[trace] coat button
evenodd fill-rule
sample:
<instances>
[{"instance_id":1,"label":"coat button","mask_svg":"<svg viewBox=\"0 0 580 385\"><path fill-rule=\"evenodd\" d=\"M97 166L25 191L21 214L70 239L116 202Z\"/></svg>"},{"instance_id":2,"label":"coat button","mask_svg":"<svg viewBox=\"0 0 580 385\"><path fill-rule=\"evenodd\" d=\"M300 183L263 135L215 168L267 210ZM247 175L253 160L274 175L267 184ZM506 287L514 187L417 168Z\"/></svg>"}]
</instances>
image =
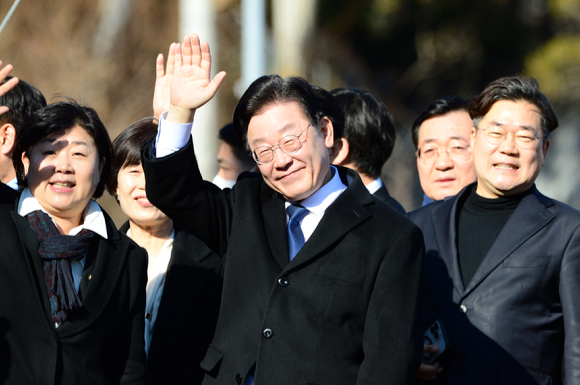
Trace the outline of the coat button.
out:
<instances>
[{"instance_id":1,"label":"coat button","mask_svg":"<svg viewBox=\"0 0 580 385\"><path fill-rule=\"evenodd\" d=\"M461 313L465 314L468 310L466 306L462 304L463 305L460 305L459 309Z\"/></svg>"},{"instance_id":2,"label":"coat button","mask_svg":"<svg viewBox=\"0 0 580 385\"><path fill-rule=\"evenodd\" d=\"M267 328L263 330L263 336L268 339L272 337L273 333L273 331L271 329Z\"/></svg>"},{"instance_id":3,"label":"coat button","mask_svg":"<svg viewBox=\"0 0 580 385\"><path fill-rule=\"evenodd\" d=\"M241 384L242 382L242 378L241 374L237 373L235 377L236 377L236 382L237 384Z\"/></svg>"},{"instance_id":4,"label":"coat button","mask_svg":"<svg viewBox=\"0 0 580 385\"><path fill-rule=\"evenodd\" d=\"M278 279L278 284L282 287L287 287L289 284L289 279L285 277L281 277L283 278Z\"/></svg>"}]
</instances>

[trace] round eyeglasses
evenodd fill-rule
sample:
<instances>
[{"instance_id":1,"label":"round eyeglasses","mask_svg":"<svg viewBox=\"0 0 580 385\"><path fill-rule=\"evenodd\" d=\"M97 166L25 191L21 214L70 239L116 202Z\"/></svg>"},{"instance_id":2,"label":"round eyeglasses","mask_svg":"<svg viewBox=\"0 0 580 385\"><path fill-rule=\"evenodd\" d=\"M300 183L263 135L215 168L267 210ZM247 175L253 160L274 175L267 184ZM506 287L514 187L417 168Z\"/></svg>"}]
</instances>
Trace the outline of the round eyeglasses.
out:
<instances>
[{"instance_id":1,"label":"round eyeglasses","mask_svg":"<svg viewBox=\"0 0 580 385\"><path fill-rule=\"evenodd\" d=\"M536 141L540 139L532 132L528 130L520 130L514 133L512 132L508 132L502 127L494 125L486 128L482 128L481 131L483 131L485 137L488 142L493 145L500 145L511 135L517 146L522 149L532 149L535 145Z\"/></svg>"},{"instance_id":2,"label":"round eyeglasses","mask_svg":"<svg viewBox=\"0 0 580 385\"><path fill-rule=\"evenodd\" d=\"M303 142L299 139L307 130L312 124L308 124L308 126L298 135L287 135L281 138L277 145L269 146L260 146L252 151L252 155L257 164L264 165L270 164L274 158L274 152L276 147L280 148L281 151L288 155L296 154L302 147Z\"/></svg>"},{"instance_id":3,"label":"round eyeglasses","mask_svg":"<svg viewBox=\"0 0 580 385\"><path fill-rule=\"evenodd\" d=\"M460 162L467 161L471 155L471 153L469 150L470 145L462 144L457 144L445 148L441 148L435 145L427 145L417 150L416 155L421 161L424 165L428 165L433 163L442 153L446 153L451 160Z\"/></svg>"}]
</instances>

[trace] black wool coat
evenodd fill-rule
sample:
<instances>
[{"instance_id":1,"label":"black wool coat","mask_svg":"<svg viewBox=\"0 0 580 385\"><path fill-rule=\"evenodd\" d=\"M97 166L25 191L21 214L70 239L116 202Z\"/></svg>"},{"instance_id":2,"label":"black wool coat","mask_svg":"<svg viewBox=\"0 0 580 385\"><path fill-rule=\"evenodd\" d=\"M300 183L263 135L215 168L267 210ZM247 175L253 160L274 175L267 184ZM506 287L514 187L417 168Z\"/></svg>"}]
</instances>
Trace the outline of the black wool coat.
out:
<instances>
[{"instance_id":1,"label":"black wool coat","mask_svg":"<svg viewBox=\"0 0 580 385\"><path fill-rule=\"evenodd\" d=\"M355 172L339 168L340 177L348 187L328 209L313 234L293 260L289 262L285 223L284 198L267 185L259 174L242 174L233 190L217 190L201 179L191 142L181 150L161 159L153 159L147 147L142 154L149 199L177 223L201 239L224 258L224 283L221 308L215 335L202 366L207 373L203 384L243 384L248 374L254 371L256 384L294 385L299 384L412 384L420 362L423 341L417 315L423 266L423 242L420 230L403 216L371 195Z\"/></svg>"},{"instance_id":2,"label":"black wool coat","mask_svg":"<svg viewBox=\"0 0 580 385\"><path fill-rule=\"evenodd\" d=\"M27 219L17 214L16 204L0 204L0 293L0 356L0 384L33 384L38 385L73 384L145 384L144 318L147 257L145 251L116 229L112 220L104 213L107 227L108 239L98 238L87 256L80 286L80 295L84 306L56 329L51 319L48 293L44 280L43 265L37 251L39 242L36 234L30 227Z\"/></svg>"}]
</instances>

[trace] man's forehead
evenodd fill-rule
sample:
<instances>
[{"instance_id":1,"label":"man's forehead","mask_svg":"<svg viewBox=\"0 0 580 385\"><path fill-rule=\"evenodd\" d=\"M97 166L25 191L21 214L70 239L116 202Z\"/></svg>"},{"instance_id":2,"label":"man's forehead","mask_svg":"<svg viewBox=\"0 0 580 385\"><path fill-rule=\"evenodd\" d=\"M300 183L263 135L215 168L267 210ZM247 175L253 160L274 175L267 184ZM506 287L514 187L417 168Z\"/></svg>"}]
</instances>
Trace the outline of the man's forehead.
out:
<instances>
[{"instance_id":1,"label":"man's forehead","mask_svg":"<svg viewBox=\"0 0 580 385\"><path fill-rule=\"evenodd\" d=\"M460 110L462 111L456 111L443 115L439 115L426 120L421 125L419 131L419 139L420 143L437 142L447 142L453 140L469 140L469 139L473 125L471 119L466 111Z\"/></svg>"},{"instance_id":2,"label":"man's forehead","mask_svg":"<svg viewBox=\"0 0 580 385\"><path fill-rule=\"evenodd\" d=\"M486 114L482 119L482 122L489 124L506 127L513 126L520 129L531 130L537 130L541 129L541 122L542 114L538 106L534 104L524 100L513 101L509 100L501 100L494 103Z\"/></svg>"},{"instance_id":3,"label":"man's forehead","mask_svg":"<svg viewBox=\"0 0 580 385\"><path fill-rule=\"evenodd\" d=\"M304 123L309 121L303 112L301 106L296 102L291 101L287 102L277 102L266 105L251 118L248 127L248 140L251 145L274 139L279 136L292 133L301 128Z\"/></svg>"}]
</instances>

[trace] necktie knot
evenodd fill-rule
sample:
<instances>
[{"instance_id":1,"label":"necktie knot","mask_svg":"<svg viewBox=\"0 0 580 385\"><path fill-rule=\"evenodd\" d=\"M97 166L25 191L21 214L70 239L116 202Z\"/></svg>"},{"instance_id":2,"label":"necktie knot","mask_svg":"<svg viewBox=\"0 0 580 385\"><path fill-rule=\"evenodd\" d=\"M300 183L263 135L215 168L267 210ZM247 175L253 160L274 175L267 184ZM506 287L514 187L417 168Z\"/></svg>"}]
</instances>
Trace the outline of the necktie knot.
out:
<instances>
[{"instance_id":1,"label":"necktie knot","mask_svg":"<svg viewBox=\"0 0 580 385\"><path fill-rule=\"evenodd\" d=\"M289 218L287 226L288 237L289 247L289 257L291 261L302 247L305 242L303 233L300 227L300 222L309 212L309 210L297 204L293 204L287 207L287 211Z\"/></svg>"},{"instance_id":2,"label":"necktie knot","mask_svg":"<svg viewBox=\"0 0 580 385\"><path fill-rule=\"evenodd\" d=\"M289 217L289 221L294 221L298 223L299 223L301 219L310 211L302 206L295 204L291 204L293 205L288 206L287 210Z\"/></svg>"}]
</instances>

